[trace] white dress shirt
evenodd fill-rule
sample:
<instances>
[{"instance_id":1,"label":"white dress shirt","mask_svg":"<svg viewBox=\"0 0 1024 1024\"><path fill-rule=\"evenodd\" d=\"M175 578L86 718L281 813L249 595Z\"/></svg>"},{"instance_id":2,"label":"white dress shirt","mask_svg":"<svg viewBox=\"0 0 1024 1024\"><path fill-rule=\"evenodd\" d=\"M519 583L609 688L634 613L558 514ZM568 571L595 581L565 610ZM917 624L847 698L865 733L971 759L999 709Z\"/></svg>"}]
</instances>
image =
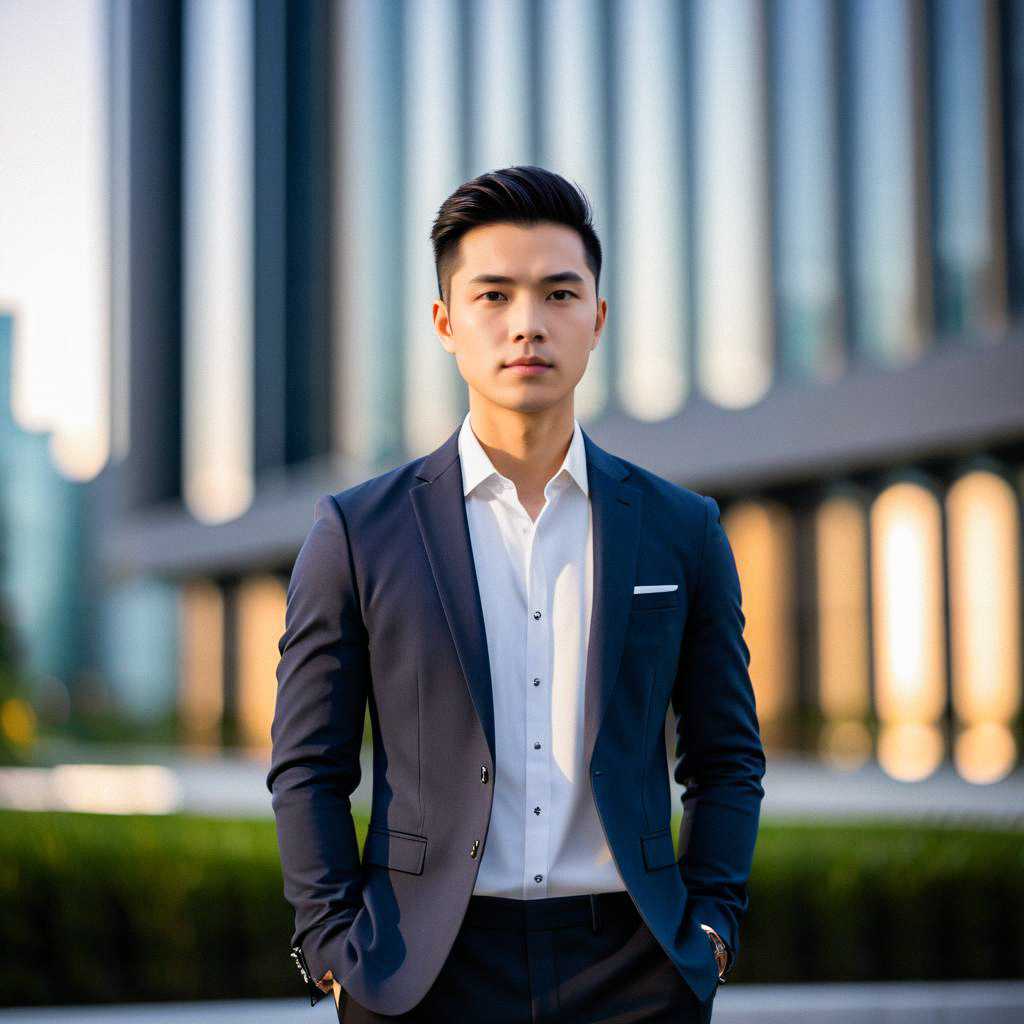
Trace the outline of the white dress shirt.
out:
<instances>
[{"instance_id":1,"label":"white dress shirt","mask_svg":"<svg viewBox=\"0 0 1024 1024\"><path fill-rule=\"evenodd\" d=\"M474 894L529 899L626 889L609 849L594 801L583 753L585 677L593 595L593 534L584 443L578 420L562 468L545 484L545 503L535 522L520 502L514 483L497 471L474 434L467 413L458 440L471 545L483 609L493 693L496 751L493 803Z\"/></svg>"}]
</instances>

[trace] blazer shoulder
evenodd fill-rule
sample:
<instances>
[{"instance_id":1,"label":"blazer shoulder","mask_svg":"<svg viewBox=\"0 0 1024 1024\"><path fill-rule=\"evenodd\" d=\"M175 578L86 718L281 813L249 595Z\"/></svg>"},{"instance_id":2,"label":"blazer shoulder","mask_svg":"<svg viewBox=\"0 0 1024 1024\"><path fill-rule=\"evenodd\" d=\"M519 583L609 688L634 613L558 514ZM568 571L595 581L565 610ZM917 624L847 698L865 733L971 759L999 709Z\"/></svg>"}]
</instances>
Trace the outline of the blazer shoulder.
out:
<instances>
[{"instance_id":1,"label":"blazer shoulder","mask_svg":"<svg viewBox=\"0 0 1024 1024\"><path fill-rule=\"evenodd\" d=\"M401 506L410 490L418 484L417 474L427 455L417 457L389 470L329 495L336 504L349 525L361 523Z\"/></svg>"},{"instance_id":2,"label":"blazer shoulder","mask_svg":"<svg viewBox=\"0 0 1024 1024\"><path fill-rule=\"evenodd\" d=\"M703 517L709 511L716 519L719 514L719 507L715 499L685 486L678 484L620 456L613 456L629 470L629 476L626 482L639 487L645 499L653 501L656 507L685 515Z\"/></svg>"}]
</instances>

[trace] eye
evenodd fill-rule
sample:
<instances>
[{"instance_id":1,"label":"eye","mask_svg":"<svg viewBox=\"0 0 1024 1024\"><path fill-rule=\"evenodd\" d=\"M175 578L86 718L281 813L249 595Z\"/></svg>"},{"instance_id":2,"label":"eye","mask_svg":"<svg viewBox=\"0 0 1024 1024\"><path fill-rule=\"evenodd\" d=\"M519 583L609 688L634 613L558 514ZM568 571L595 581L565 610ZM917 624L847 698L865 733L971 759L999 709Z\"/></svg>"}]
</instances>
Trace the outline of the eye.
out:
<instances>
[{"instance_id":1,"label":"eye","mask_svg":"<svg viewBox=\"0 0 1024 1024\"><path fill-rule=\"evenodd\" d=\"M556 296L575 297L575 293L570 290L566 289L560 289L551 293L552 296Z\"/></svg>"},{"instance_id":2,"label":"eye","mask_svg":"<svg viewBox=\"0 0 1024 1024\"><path fill-rule=\"evenodd\" d=\"M486 299L490 297L495 297L504 298L504 294L499 291L492 291L494 290L483 293L481 297Z\"/></svg>"}]
</instances>

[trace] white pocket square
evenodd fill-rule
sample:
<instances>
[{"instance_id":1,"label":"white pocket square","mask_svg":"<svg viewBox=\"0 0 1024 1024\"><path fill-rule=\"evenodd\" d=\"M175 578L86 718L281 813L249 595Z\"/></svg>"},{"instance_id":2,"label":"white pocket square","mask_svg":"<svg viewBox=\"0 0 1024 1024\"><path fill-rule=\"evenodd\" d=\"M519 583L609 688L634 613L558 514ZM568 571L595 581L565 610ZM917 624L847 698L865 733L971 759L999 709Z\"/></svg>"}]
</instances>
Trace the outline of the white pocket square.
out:
<instances>
[{"instance_id":1,"label":"white pocket square","mask_svg":"<svg viewBox=\"0 0 1024 1024\"><path fill-rule=\"evenodd\" d=\"M678 584L666 584L662 585L643 585L634 587L634 594L669 592L674 591L678 589Z\"/></svg>"}]
</instances>

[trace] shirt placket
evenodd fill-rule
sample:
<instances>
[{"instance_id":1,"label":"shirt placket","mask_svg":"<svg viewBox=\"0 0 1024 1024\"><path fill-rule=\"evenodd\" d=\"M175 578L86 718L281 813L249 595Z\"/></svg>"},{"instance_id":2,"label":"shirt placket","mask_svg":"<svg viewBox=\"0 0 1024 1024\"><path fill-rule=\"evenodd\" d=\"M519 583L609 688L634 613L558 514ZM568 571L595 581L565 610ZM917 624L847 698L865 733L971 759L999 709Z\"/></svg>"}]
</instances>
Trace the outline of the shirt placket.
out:
<instances>
[{"instance_id":1,"label":"shirt placket","mask_svg":"<svg viewBox=\"0 0 1024 1024\"><path fill-rule=\"evenodd\" d=\"M524 897L541 897L547 895L549 883L549 836L551 815L550 682L553 636L546 563L543 553L543 536L540 532L542 514L535 523L524 513L525 563L529 614L525 665L526 677L523 681L526 691L526 778L524 815L525 827Z\"/></svg>"}]
</instances>

